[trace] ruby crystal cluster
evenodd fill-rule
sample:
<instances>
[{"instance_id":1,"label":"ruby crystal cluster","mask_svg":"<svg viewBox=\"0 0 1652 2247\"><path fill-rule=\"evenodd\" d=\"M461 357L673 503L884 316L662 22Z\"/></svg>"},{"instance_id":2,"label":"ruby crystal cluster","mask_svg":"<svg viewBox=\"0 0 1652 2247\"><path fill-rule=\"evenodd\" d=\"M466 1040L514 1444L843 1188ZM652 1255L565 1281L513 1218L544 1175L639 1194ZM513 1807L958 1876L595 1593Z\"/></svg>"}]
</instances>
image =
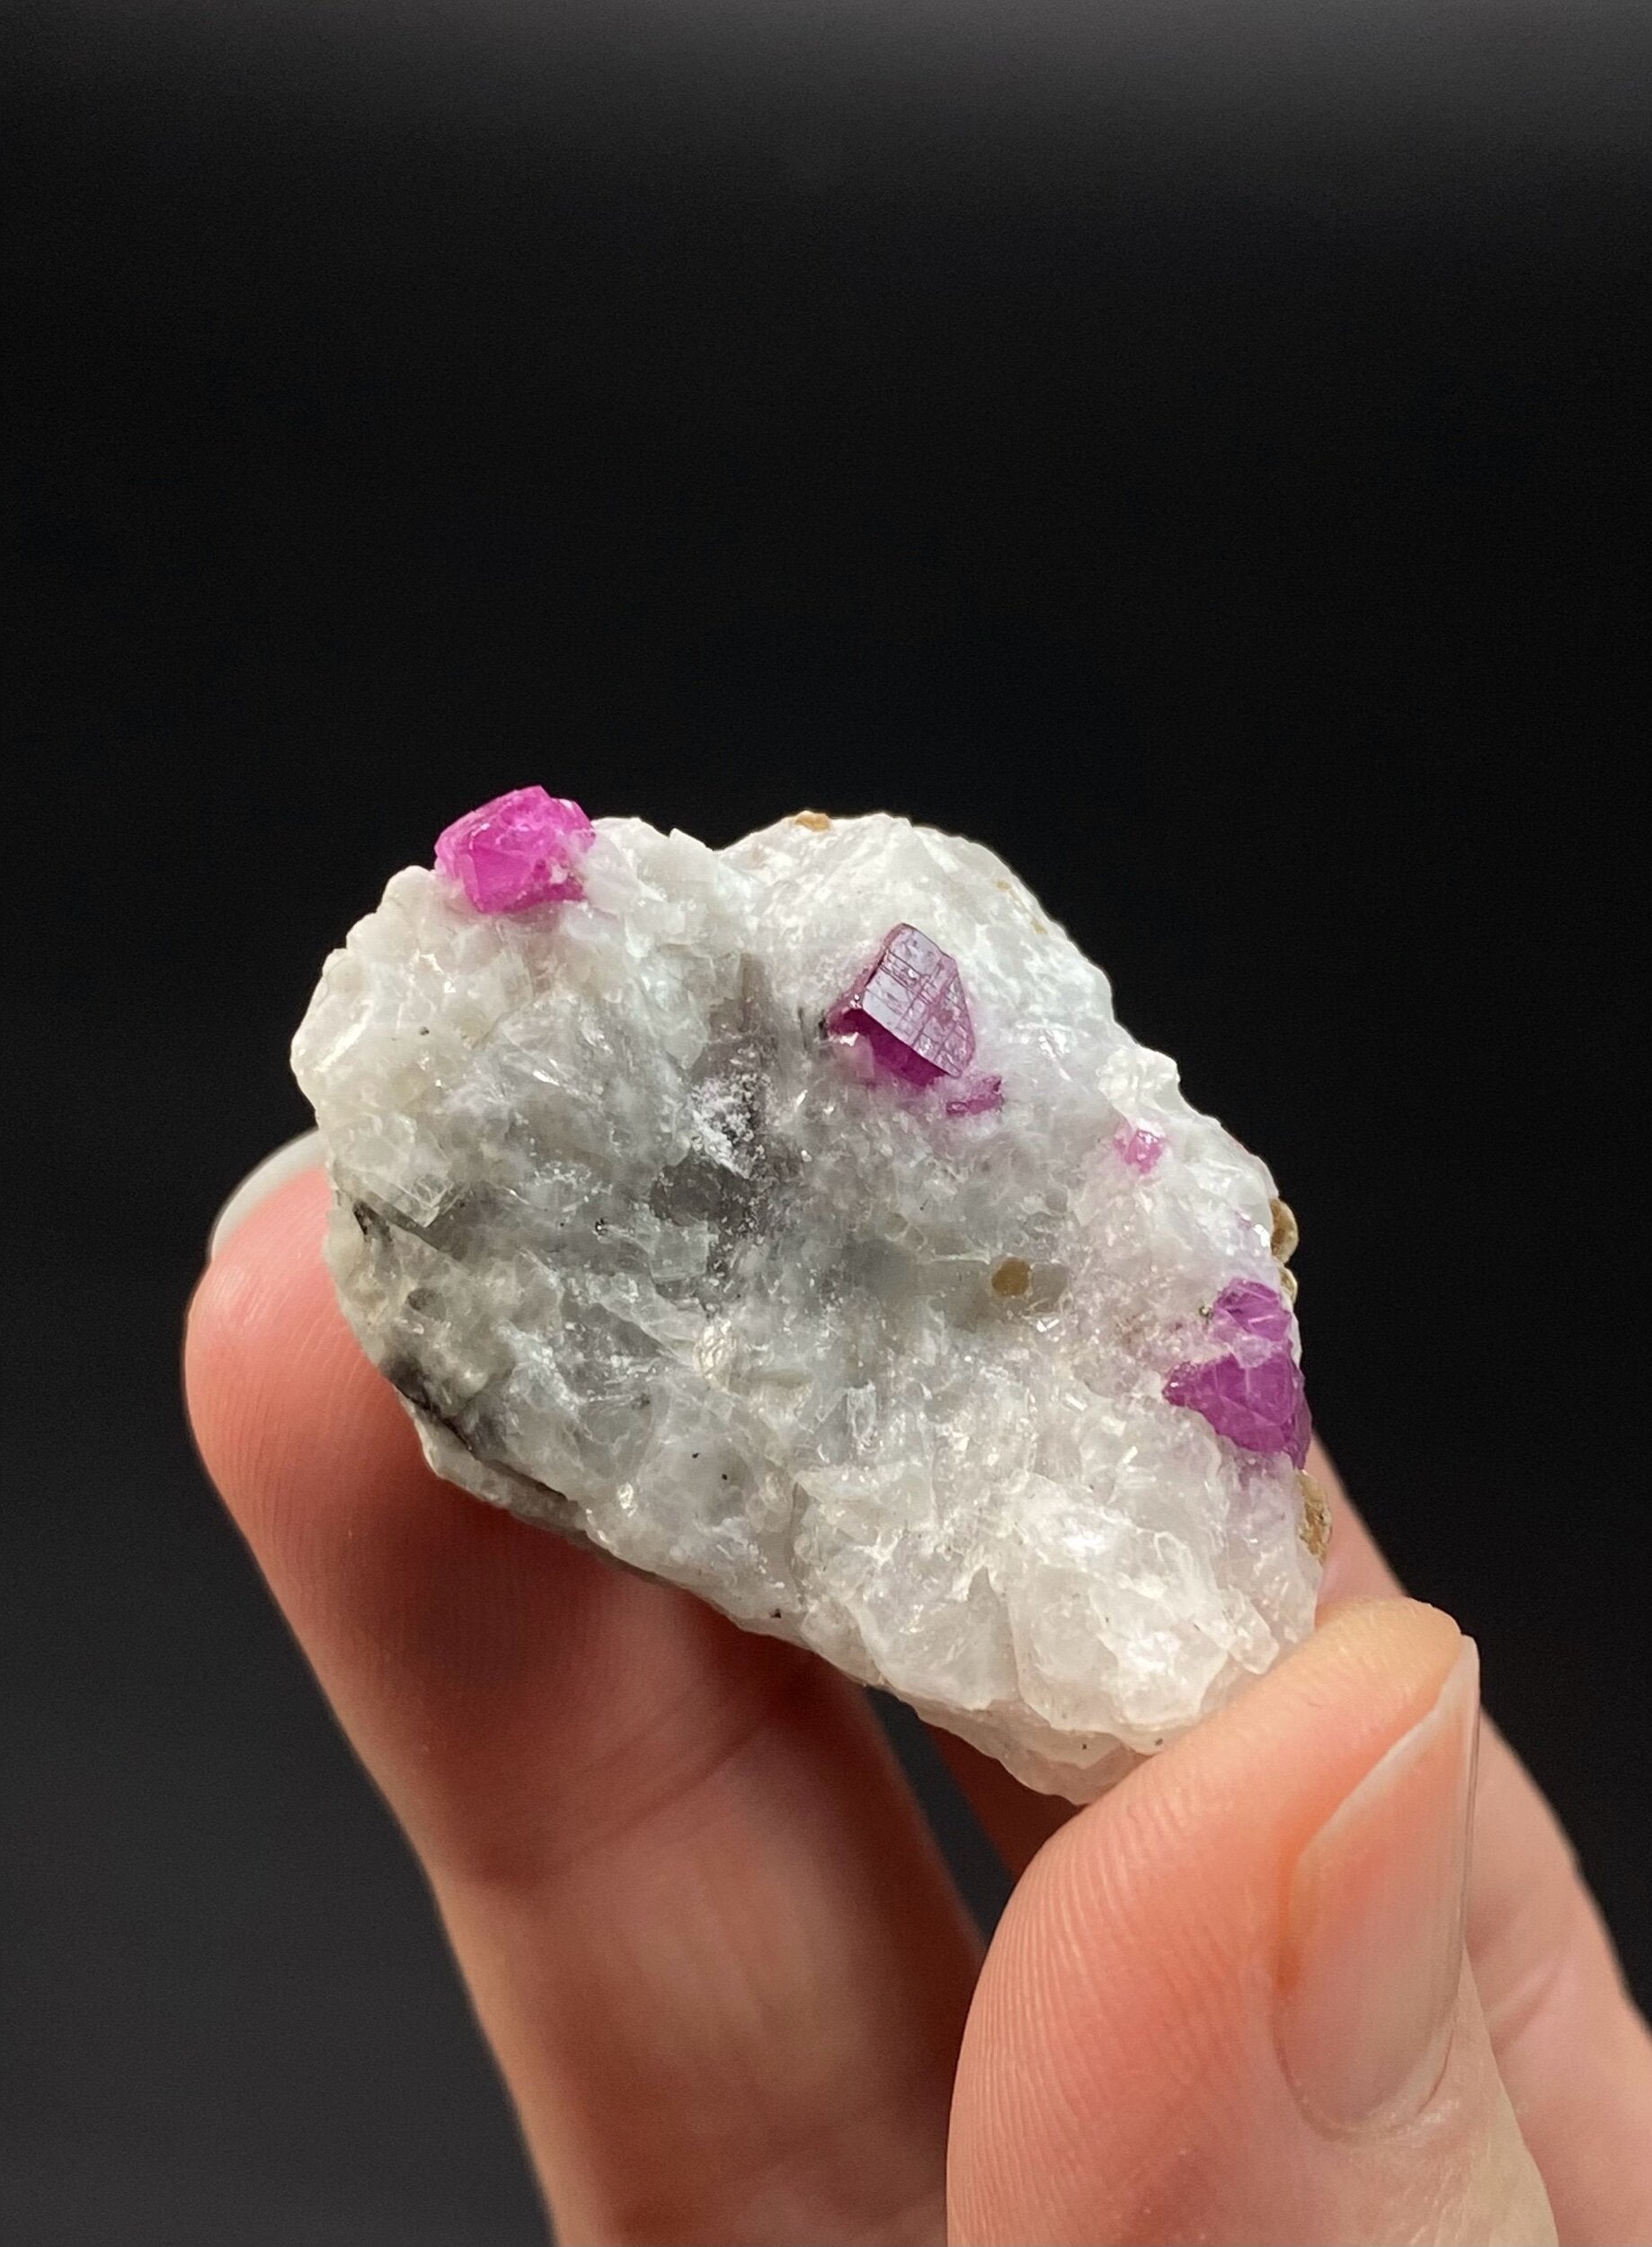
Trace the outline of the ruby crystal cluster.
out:
<instances>
[{"instance_id":1,"label":"ruby crystal cluster","mask_svg":"<svg viewBox=\"0 0 1652 2247\"><path fill-rule=\"evenodd\" d=\"M526 788L488 803L442 834L435 869L406 868L328 964L293 1052L323 1134L337 1202L327 1249L343 1307L364 1346L404 1398L436 1470L469 1491L703 1596L751 1630L790 1638L977 1744L1033 1784L1083 1800L1242 1688L1311 1628L1324 1521L1300 1465L1309 1434L1287 1273L1294 1233L1265 1166L1183 1097L1173 1066L1119 1027L1107 981L990 851L888 816L786 820L721 851Z\"/></svg>"}]
</instances>

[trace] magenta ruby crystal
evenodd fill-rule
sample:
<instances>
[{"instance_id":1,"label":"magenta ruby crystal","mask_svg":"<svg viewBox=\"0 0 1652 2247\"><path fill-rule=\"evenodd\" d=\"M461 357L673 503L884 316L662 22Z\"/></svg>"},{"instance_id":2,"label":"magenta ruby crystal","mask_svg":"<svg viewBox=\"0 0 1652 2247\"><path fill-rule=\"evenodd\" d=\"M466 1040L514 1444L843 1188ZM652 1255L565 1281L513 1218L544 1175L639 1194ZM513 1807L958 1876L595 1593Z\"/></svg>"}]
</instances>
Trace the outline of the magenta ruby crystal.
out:
<instances>
[{"instance_id":1,"label":"magenta ruby crystal","mask_svg":"<svg viewBox=\"0 0 1652 2247\"><path fill-rule=\"evenodd\" d=\"M553 797L536 785L511 791L480 806L449 825L438 839L435 856L439 869L461 884L471 905L483 913L510 913L550 901L576 900L584 894L575 869L595 839L595 828L577 803Z\"/></svg>"},{"instance_id":2,"label":"magenta ruby crystal","mask_svg":"<svg viewBox=\"0 0 1652 2247\"><path fill-rule=\"evenodd\" d=\"M1311 1427L1301 1374L1290 1346L1291 1312L1279 1292L1257 1281L1234 1281L1222 1290L1211 1310L1211 1337L1228 1346L1218 1354L1173 1368L1161 1391L1168 1403L1198 1411L1217 1433L1246 1450L1260 1453L1284 1452L1299 1469L1306 1459Z\"/></svg>"},{"instance_id":3,"label":"magenta ruby crystal","mask_svg":"<svg viewBox=\"0 0 1652 2247\"><path fill-rule=\"evenodd\" d=\"M1271 1342L1288 1342L1291 1331L1291 1310L1281 1293L1261 1282L1235 1280L1223 1288L1212 1307L1212 1325L1214 1332L1241 1334Z\"/></svg>"},{"instance_id":4,"label":"magenta ruby crystal","mask_svg":"<svg viewBox=\"0 0 1652 2247\"><path fill-rule=\"evenodd\" d=\"M1124 1163L1143 1177L1150 1176L1163 1154L1166 1143L1162 1136L1145 1128L1121 1124L1115 1135L1114 1146Z\"/></svg>"},{"instance_id":5,"label":"magenta ruby crystal","mask_svg":"<svg viewBox=\"0 0 1652 2247\"><path fill-rule=\"evenodd\" d=\"M921 1088L942 1077L961 1078L968 1069L975 1050L974 1032L956 961L921 931L909 924L899 924L885 936L877 957L832 1009L826 1025L832 1035L861 1035L879 1065L908 1083ZM981 1106L998 1105L997 1099L982 1097Z\"/></svg>"}]
</instances>

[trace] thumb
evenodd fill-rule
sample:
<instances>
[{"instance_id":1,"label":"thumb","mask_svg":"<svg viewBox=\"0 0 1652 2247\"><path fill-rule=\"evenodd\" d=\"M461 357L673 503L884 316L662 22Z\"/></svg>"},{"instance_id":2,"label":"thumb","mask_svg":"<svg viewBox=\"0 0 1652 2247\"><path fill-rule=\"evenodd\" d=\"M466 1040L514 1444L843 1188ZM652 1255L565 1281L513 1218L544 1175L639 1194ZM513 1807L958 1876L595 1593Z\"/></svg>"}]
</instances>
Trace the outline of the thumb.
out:
<instances>
[{"instance_id":1,"label":"thumb","mask_svg":"<svg viewBox=\"0 0 1652 2247\"><path fill-rule=\"evenodd\" d=\"M961 2242L1495 2242L1519 2247L1556 2238L1548 2200L1498 2077L1462 1942L1478 1715L1477 1653L1446 1616L1415 1603L1390 1601L1346 1608L1254 1690L1061 1829L1028 1870L1000 1924L971 2013L955 2091L950 2176L954 2240Z\"/></svg>"}]
</instances>

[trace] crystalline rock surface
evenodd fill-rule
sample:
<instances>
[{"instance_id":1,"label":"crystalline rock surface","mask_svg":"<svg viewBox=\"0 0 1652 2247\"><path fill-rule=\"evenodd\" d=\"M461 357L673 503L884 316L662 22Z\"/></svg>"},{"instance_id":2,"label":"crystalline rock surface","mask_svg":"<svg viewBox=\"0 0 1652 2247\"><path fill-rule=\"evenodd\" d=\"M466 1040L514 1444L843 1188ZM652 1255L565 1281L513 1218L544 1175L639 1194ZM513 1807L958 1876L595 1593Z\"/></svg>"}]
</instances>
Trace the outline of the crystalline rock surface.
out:
<instances>
[{"instance_id":1,"label":"crystalline rock surface","mask_svg":"<svg viewBox=\"0 0 1652 2247\"><path fill-rule=\"evenodd\" d=\"M368 1353L403 1395L436 1470L471 1492L701 1595L748 1628L799 1642L993 1754L1035 1787L1085 1800L1259 1674L1311 1628L1321 1543L1298 1470L1307 1434L1292 1309L1274 1245L1290 1226L1265 1165L1182 1097L1173 1064L1119 1028L1107 982L989 850L890 816L784 821L722 851L524 789L449 829L438 868L403 870L329 963L293 1048L323 1134L336 1198L327 1251L344 1310Z\"/></svg>"}]
</instances>

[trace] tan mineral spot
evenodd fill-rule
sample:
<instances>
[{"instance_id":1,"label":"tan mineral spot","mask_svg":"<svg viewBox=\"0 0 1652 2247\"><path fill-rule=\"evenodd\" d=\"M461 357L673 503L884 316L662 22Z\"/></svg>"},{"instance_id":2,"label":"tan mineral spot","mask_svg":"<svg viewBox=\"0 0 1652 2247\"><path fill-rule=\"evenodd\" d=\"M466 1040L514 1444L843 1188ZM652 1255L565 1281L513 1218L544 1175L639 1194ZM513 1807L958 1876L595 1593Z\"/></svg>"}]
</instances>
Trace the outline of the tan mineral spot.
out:
<instances>
[{"instance_id":1,"label":"tan mineral spot","mask_svg":"<svg viewBox=\"0 0 1652 2247\"><path fill-rule=\"evenodd\" d=\"M1300 1232L1296 1219L1289 1205L1282 1200L1275 1198L1270 1203L1273 1223L1271 1244L1272 1255L1283 1265L1287 1263L1300 1243Z\"/></svg>"},{"instance_id":2,"label":"tan mineral spot","mask_svg":"<svg viewBox=\"0 0 1652 2247\"><path fill-rule=\"evenodd\" d=\"M1017 1298L1027 1294L1031 1283L1031 1267L1025 1259L1016 1257L1008 1257L1000 1260L992 1269L990 1283L993 1292L1002 1298Z\"/></svg>"},{"instance_id":3,"label":"tan mineral spot","mask_svg":"<svg viewBox=\"0 0 1652 2247\"><path fill-rule=\"evenodd\" d=\"M832 823L829 815L812 810L804 810L794 815L792 823L797 824L816 832L823 832L829 830Z\"/></svg>"},{"instance_id":4,"label":"tan mineral spot","mask_svg":"<svg viewBox=\"0 0 1652 2247\"><path fill-rule=\"evenodd\" d=\"M1314 1479L1304 1471L1298 1470L1296 1479L1304 1511L1300 1532L1303 1542L1315 1559L1323 1559L1330 1540L1331 1522L1328 1504L1323 1490Z\"/></svg>"},{"instance_id":5,"label":"tan mineral spot","mask_svg":"<svg viewBox=\"0 0 1652 2247\"><path fill-rule=\"evenodd\" d=\"M1294 1305L1298 1296L1299 1282L1296 1274L1282 1265L1279 1274L1279 1285L1288 1302Z\"/></svg>"}]
</instances>

